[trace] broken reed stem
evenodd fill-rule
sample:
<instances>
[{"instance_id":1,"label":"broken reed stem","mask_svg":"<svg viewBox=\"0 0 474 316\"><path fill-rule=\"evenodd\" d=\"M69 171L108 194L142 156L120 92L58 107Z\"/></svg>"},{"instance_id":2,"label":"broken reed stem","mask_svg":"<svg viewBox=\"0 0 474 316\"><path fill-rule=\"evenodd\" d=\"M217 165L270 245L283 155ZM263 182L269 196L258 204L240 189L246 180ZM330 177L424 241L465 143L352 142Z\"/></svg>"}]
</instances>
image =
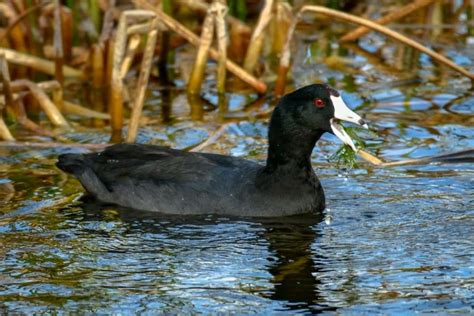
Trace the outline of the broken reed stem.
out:
<instances>
[{"instance_id":1,"label":"broken reed stem","mask_svg":"<svg viewBox=\"0 0 474 316\"><path fill-rule=\"evenodd\" d=\"M291 6L286 2L278 1L276 4L276 9L273 15L272 30L273 35L272 42L272 53L276 56L280 55L283 50L286 41L286 37L289 28L292 23L293 17L293 12Z\"/></svg>"},{"instance_id":2,"label":"broken reed stem","mask_svg":"<svg viewBox=\"0 0 474 316\"><path fill-rule=\"evenodd\" d=\"M36 4L32 6L26 10L16 17L15 21L9 24L5 31L1 34L0 35L0 44L3 40L11 31L14 28L26 17L33 12L43 7L44 6L50 4L47 2L41 2L43 3Z\"/></svg>"},{"instance_id":3,"label":"broken reed stem","mask_svg":"<svg viewBox=\"0 0 474 316\"><path fill-rule=\"evenodd\" d=\"M13 110L15 117L15 118L19 125L20 125L24 128L31 130L32 132L36 134L43 135L51 137L55 137L54 133L45 129L42 128L34 122L32 121L27 117L24 105L21 99L17 99L14 103Z\"/></svg>"},{"instance_id":4,"label":"broken reed stem","mask_svg":"<svg viewBox=\"0 0 474 316\"><path fill-rule=\"evenodd\" d=\"M148 34L145 50L142 61L140 73L137 85L137 93L133 107L127 135L126 142L135 142L138 130L140 117L142 112L145 97L146 89L148 85L148 81L152 65L153 58L156 45L156 41L158 32L157 28L158 24L158 18L154 18L150 26L150 30Z\"/></svg>"},{"instance_id":5,"label":"broken reed stem","mask_svg":"<svg viewBox=\"0 0 474 316\"><path fill-rule=\"evenodd\" d=\"M292 26L288 32L288 36L283 53L280 59L279 71L277 81L275 88L275 95L283 95L286 80L286 76L290 63L291 52L290 49L291 39L295 29L296 25L304 12L309 12L318 13L343 20L352 23L358 24L370 28L402 43L426 54L438 62L468 77L474 84L474 74L459 66L449 59L438 53L403 35L388 28L366 19L362 18L346 13L320 6L303 6L294 19Z\"/></svg>"},{"instance_id":6,"label":"broken reed stem","mask_svg":"<svg viewBox=\"0 0 474 316\"><path fill-rule=\"evenodd\" d=\"M357 155L370 163L378 166L383 164L383 161L369 153L363 150L359 149L357 152Z\"/></svg>"},{"instance_id":7,"label":"broken reed stem","mask_svg":"<svg viewBox=\"0 0 474 316\"><path fill-rule=\"evenodd\" d=\"M243 68L250 73L253 73L256 66L263 46L264 38L264 32L271 20L273 15L272 13L274 1L272 0L266 0L265 5L260 15L255 29L250 40L249 46L247 50L243 65Z\"/></svg>"},{"instance_id":8,"label":"broken reed stem","mask_svg":"<svg viewBox=\"0 0 474 316\"><path fill-rule=\"evenodd\" d=\"M290 66L291 56L291 41L297 25L300 19L301 15L301 10L295 16L287 32L286 39L280 59L278 68L277 79L275 84L274 93L277 96L281 96L284 94L286 86L286 80L288 71Z\"/></svg>"},{"instance_id":9,"label":"broken reed stem","mask_svg":"<svg viewBox=\"0 0 474 316\"><path fill-rule=\"evenodd\" d=\"M86 108L80 105L71 102L65 101L64 102L64 112L81 116L83 117L97 119L102 120L106 120L110 119L110 115L107 113L100 112Z\"/></svg>"},{"instance_id":10,"label":"broken reed stem","mask_svg":"<svg viewBox=\"0 0 474 316\"><path fill-rule=\"evenodd\" d=\"M216 13L214 18L216 26L216 32L218 48L219 56L218 56L217 79L217 90L219 94L225 94L226 72L227 49L228 37L225 18L227 14L227 8L224 4L216 3Z\"/></svg>"},{"instance_id":11,"label":"broken reed stem","mask_svg":"<svg viewBox=\"0 0 474 316\"><path fill-rule=\"evenodd\" d=\"M111 118L111 125L112 131L119 131L122 129L123 121L123 84L121 74L121 64L125 53L126 41L126 30L127 24L126 20L127 14L123 12L120 18L115 37L115 43L113 47L113 62L111 80L109 106L109 111Z\"/></svg>"},{"instance_id":12,"label":"broken reed stem","mask_svg":"<svg viewBox=\"0 0 474 316\"><path fill-rule=\"evenodd\" d=\"M208 58L209 50L211 45L214 32L214 13L212 9L214 7L210 7L207 14L203 24L199 47L197 52L196 57L191 73L187 88L188 93L193 94L199 94L204 76Z\"/></svg>"},{"instance_id":13,"label":"broken reed stem","mask_svg":"<svg viewBox=\"0 0 474 316\"><path fill-rule=\"evenodd\" d=\"M31 93L39 103L45 113L52 123L57 126L67 128L69 127L69 124L55 105L49 98L44 91L40 88L34 83L28 80L18 80L28 87Z\"/></svg>"},{"instance_id":14,"label":"broken reed stem","mask_svg":"<svg viewBox=\"0 0 474 316\"><path fill-rule=\"evenodd\" d=\"M52 90L52 97L53 101L56 106L60 111L63 110L64 105L63 92L62 86L59 84L58 84L59 86Z\"/></svg>"},{"instance_id":15,"label":"broken reed stem","mask_svg":"<svg viewBox=\"0 0 474 316\"><path fill-rule=\"evenodd\" d=\"M107 6L107 8L103 17L101 33L99 37L99 39L98 43L103 47L105 46L105 42L108 41L111 37L113 31L114 23L114 12L116 0L109 0Z\"/></svg>"},{"instance_id":16,"label":"broken reed stem","mask_svg":"<svg viewBox=\"0 0 474 316\"><path fill-rule=\"evenodd\" d=\"M57 81L58 81L62 87L64 83L63 64L64 66L64 56L62 36L61 10L61 5L59 0L54 0L54 39L55 65L55 76Z\"/></svg>"},{"instance_id":17,"label":"broken reed stem","mask_svg":"<svg viewBox=\"0 0 474 316\"><path fill-rule=\"evenodd\" d=\"M4 55L2 53L0 56L0 79L2 83L4 90L4 97L6 105L12 107L13 105L13 95L11 89L11 81L7 62ZM13 141L15 140L5 123L3 119L4 108L4 104L0 102L0 137L5 140L9 141Z\"/></svg>"},{"instance_id":18,"label":"broken reed stem","mask_svg":"<svg viewBox=\"0 0 474 316\"><path fill-rule=\"evenodd\" d=\"M385 35L430 56L436 61L449 67L473 80L474 80L474 74L459 66L453 62L451 60L436 52L405 36L386 27L380 25L369 20L345 13L319 6L305 6L299 11L302 13L307 11L316 13L320 13L347 21L353 23L362 25L370 28L384 34Z\"/></svg>"},{"instance_id":19,"label":"broken reed stem","mask_svg":"<svg viewBox=\"0 0 474 316\"><path fill-rule=\"evenodd\" d=\"M0 54L4 54L7 61L14 64L25 66L50 75L55 76L55 65L53 62L40 58L26 54L22 53L9 49L0 47ZM62 68L64 76L74 78L85 79L85 74L81 71L68 66L63 66Z\"/></svg>"},{"instance_id":20,"label":"broken reed stem","mask_svg":"<svg viewBox=\"0 0 474 316\"><path fill-rule=\"evenodd\" d=\"M367 152L360 150L357 153L361 158L365 160L374 165L381 167L390 167L408 165L427 164L435 162L470 162L474 161L474 148L470 148L464 150L446 154L443 154L426 157L396 161L388 162L384 162L378 158Z\"/></svg>"},{"instance_id":21,"label":"broken reed stem","mask_svg":"<svg viewBox=\"0 0 474 316\"><path fill-rule=\"evenodd\" d=\"M109 107L109 111L111 118L112 135L115 141L121 139L121 131L124 119L123 116L123 102L124 100L123 95L125 88L122 80L121 73L122 63L124 58L127 41L127 20L129 17L148 18L153 18L156 16L153 12L145 10L128 10L122 12L115 36L115 43L113 49L113 59L110 90Z\"/></svg>"},{"instance_id":22,"label":"broken reed stem","mask_svg":"<svg viewBox=\"0 0 474 316\"><path fill-rule=\"evenodd\" d=\"M226 123L208 137L205 141L201 143L189 150L189 151L194 152L200 152L200 151L214 143L226 132L227 128L231 123Z\"/></svg>"},{"instance_id":23,"label":"broken reed stem","mask_svg":"<svg viewBox=\"0 0 474 316\"><path fill-rule=\"evenodd\" d=\"M404 6L391 11L391 12L384 16L374 21L374 22L379 24L384 25L389 23L400 19L416 11L429 5L436 0L418 0ZM367 33L370 32L370 28L364 27L362 26L348 33L340 38L340 41L345 42L350 41L354 41L358 39Z\"/></svg>"},{"instance_id":24,"label":"broken reed stem","mask_svg":"<svg viewBox=\"0 0 474 316\"><path fill-rule=\"evenodd\" d=\"M131 66L136 53L139 46L140 45L141 37L139 34L132 34L128 41L128 46L126 52L126 54L122 63L120 74L120 75L122 79L125 77L129 70ZM148 28L150 29L150 24L148 24Z\"/></svg>"},{"instance_id":25,"label":"broken reed stem","mask_svg":"<svg viewBox=\"0 0 474 316\"><path fill-rule=\"evenodd\" d=\"M203 13L206 13L210 5L201 0L177 0L178 3L183 6L186 7L199 11ZM237 18L232 16L233 15L226 15L226 20L232 25L234 25L239 28L244 32L249 33L252 31L250 27L246 24Z\"/></svg>"},{"instance_id":26,"label":"broken reed stem","mask_svg":"<svg viewBox=\"0 0 474 316\"><path fill-rule=\"evenodd\" d=\"M5 123L3 119L3 115L0 115L0 138L6 141L15 141L15 139L9 130Z\"/></svg>"},{"instance_id":27,"label":"broken reed stem","mask_svg":"<svg viewBox=\"0 0 474 316\"><path fill-rule=\"evenodd\" d=\"M8 64L3 54L0 54L0 71L1 81L3 89L3 93L5 100L6 106L12 107L13 105L13 94L11 85L11 81ZM0 107L0 111L2 111L4 107Z\"/></svg>"},{"instance_id":28,"label":"broken reed stem","mask_svg":"<svg viewBox=\"0 0 474 316\"><path fill-rule=\"evenodd\" d=\"M91 49L90 57L90 61L92 73L92 88L90 92L90 99L93 110L100 112L104 111L105 98L104 97L104 82L105 78L104 59L104 54L105 54L103 45L99 44L94 44ZM95 127L100 127L104 125L104 122L101 120L94 119L92 123ZM110 118L110 115L107 117Z\"/></svg>"},{"instance_id":29,"label":"broken reed stem","mask_svg":"<svg viewBox=\"0 0 474 316\"><path fill-rule=\"evenodd\" d=\"M53 80L54 81L46 81L38 83L36 83L40 89L44 90L46 92L51 92L60 87L59 83L57 81ZM25 84L26 80L14 80L16 81L11 81L11 89L13 93L23 92L28 91L28 87ZM4 90L3 85L0 84L0 93L4 93Z\"/></svg>"},{"instance_id":30,"label":"broken reed stem","mask_svg":"<svg viewBox=\"0 0 474 316\"><path fill-rule=\"evenodd\" d=\"M132 0L139 7L154 11L159 18L161 22L171 30L177 33L184 38L194 46L200 46L200 40L198 36L174 19L166 14L159 8L153 6L145 0ZM267 89L266 84L253 76L227 58L226 64L227 70L232 73L240 79L248 84L258 92L261 93L265 93ZM211 48L209 52L210 57L217 61L219 54L215 49Z\"/></svg>"}]
</instances>

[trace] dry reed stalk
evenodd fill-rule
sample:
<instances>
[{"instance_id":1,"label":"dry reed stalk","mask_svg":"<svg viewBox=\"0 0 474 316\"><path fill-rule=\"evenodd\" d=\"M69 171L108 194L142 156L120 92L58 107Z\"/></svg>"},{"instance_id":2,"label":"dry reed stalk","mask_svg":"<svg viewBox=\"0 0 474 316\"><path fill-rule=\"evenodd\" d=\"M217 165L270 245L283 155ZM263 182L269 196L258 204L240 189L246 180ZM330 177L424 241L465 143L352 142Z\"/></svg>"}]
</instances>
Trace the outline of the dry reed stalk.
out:
<instances>
[{"instance_id":1,"label":"dry reed stalk","mask_svg":"<svg viewBox=\"0 0 474 316\"><path fill-rule=\"evenodd\" d=\"M386 15L374 21L376 23L383 25L387 24L400 19L408 15L433 3L436 0L417 0L413 2L399 8L393 10ZM347 41L354 41L358 39L370 31L370 29L366 27L359 27L354 30L349 32L345 35L340 38L340 41L344 42Z\"/></svg>"},{"instance_id":2,"label":"dry reed stalk","mask_svg":"<svg viewBox=\"0 0 474 316\"><path fill-rule=\"evenodd\" d=\"M204 110L203 101L200 95L187 93L187 100L190 107L190 112L191 120L196 121L201 121L203 118L204 114Z\"/></svg>"},{"instance_id":3,"label":"dry reed stalk","mask_svg":"<svg viewBox=\"0 0 474 316\"><path fill-rule=\"evenodd\" d=\"M113 48L113 64L112 68L110 92L109 105L109 111L111 118L111 126L113 131L121 131L123 123L123 84L120 71L122 61L125 53L126 43L126 18L125 11L120 18L115 37L115 42Z\"/></svg>"},{"instance_id":4,"label":"dry reed stalk","mask_svg":"<svg viewBox=\"0 0 474 316\"><path fill-rule=\"evenodd\" d=\"M384 162L375 156L374 156L368 152L360 149L357 151L357 155L363 159L373 164L378 166L383 164Z\"/></svg>"},{"instance_id":5,"label":"dry reed stalk","mask_svg":"<svg viewBox=\"0 0 474 316\"><path fill-rule=\"evenodd\" d=\"M14 105L12 109L14 113L16 121L24 128L31 130L32 132L36 134L43 135L51 137L55 137L54 133L48 130L42 128L34 122L30 120L27 116L24 105L21 99L18 99L14 101Z\"/></svg>"},{"instance_id":6,"label":"dry reed stalk","mask_svg":"<svg viewBox=\"0 0 474 316\"><path fill-rule=\"evenodd\" d=\"M320 6L303 6L298 13L293 22L292 26L289 31L284 51L280 59L279 72L276 86L275 87L275 95L283 95L286 80L286 76L290 63L291 52L290 47L291 40L295 27L303 13L308 12L318 13L346 21L364 26L377 31L402 43L426 54L438 62L468 77L474 84L474 75L462 67L456 64L449 59L438 53L403 35L388 28L366 19L362 18L346 13Z\"/></svg>"},{"instance_id":7,"label":"dry reed stalk","mask_svg":"<svg viewBox=\"0 0 474 316\"><path fill-rule=\"evenodd\" d=\"M109 40L111 37L113 31L114 23L114 12L116 0L108 0L107 8L103 17L102 28L101 33L99 37L99 41L97 42L103 46L105 46L105 42Z\"/></svg>"},{"instance_id":8,"label":"dry reed stalk","mask_svg":"<svg viewBox=\"0 0 474 316\"><path fill-rule=\"evenodd\" d=\"M107 113L100 112L86 108L80 105L71 102L65 101L64 102L64 112L81 116L83 117L96 119L101 120L106 120L110 119L110 115Z\"/></svg>"},{"instance_id":9,"label":"dry reed stalk","mask_svg":"<svg viewBox=\"0 0 474 316\"><path fill-rule=\"evenodd\" d=\"M130 26L127 30L127 35L140 34L146 34L150 30L151 22L147 21L147 22Z\"/></svg>"},{"instance_id":10,"label":"dry reed stalk","mask_svg":"<svg viewBox=\"0 0 474 316\"><path fill-rule=\"evenodd\" d=\"M58 110L62 111L64 107L63 89L61 85L58 82L59 86L52 90L52 98L54 103L58 109ZM38 85L40 88L42 87Z\"/></svg>"},{"instance_id":11,"label":"dry reed stalk","mask_svg":"<svg viewBox=\"0 0 474 316\"><path fill-rule=\"evenodd\" d=\"M33 12L39 9L48 4L50 4L47 2L41 2L43 3L36 4L32 6L26 10L16 17L14 21L9 24L4 33L0 35L0 44L4 38L10 33L12 28L16 27L19 23L21 23L23 19Z\"/></svg>"},{"instance_id":12,"label":"dry reed stalk","mask_svg":"<svg viewBox=\"0 0 474 316\"><path fill-rule=\"evenodd\" d=\"M293 13L290 4L286 2L278 1L276 4L276 8L273 20L272 27L273 31L272 46L272 54L279 55L282 51L286 41L286 36L293 19Z\"/></svg>"},{"instance_id":13,"label":"dry reed stalk","mask_svg":"<svg viewBox=\"0 0 474 316\"><path fill-rule=\"evenodd\" d=\"M125 77L129 70L132 64L133 60L135 56L141 40L141 36L138 34L132 34L129 39L128 41L128 45L125 56L123 60L120 72L120 75L122 79ZM148 26L150 30L151 25L149 23Z\"/></svg>"},{"instance_id":14,"label":"dry reed stalk","mask_svg":"<svg viewBox=\"0 0 474 316\"><path fill-rule=\"evenodd\" d=\"M92 88L90 92L90 97L93 110L100 112L104 111L105 98L104 97L104 78L105 74L104 65L104 52L103 45L99 44L94 44L91 49L90 58L90 63L92 71ZM100 127L104 125L104 121L95 119L92 123L95 127Z\"/></svg>"},{"instance_id":15,"label":"dry reed stalk","mask_svg":"<svg viewBox=\"0 0 474 316\"><path fill-rule=\"evenodd\" d=\"M149 74L151 70L154 52L156 45L156 41L158 32L157 28L158 24L158 18L154 18L151 22L145 49L141 65L140 73L137 85L137 90L138 90L133 107L127 135L126 142L135 142L137 134L145 97L146 89L148 85Z\"/></svg>"},{"instance_id":16,"label":"dry reed stalk","mask_svg":"<svg viewBox=\"0 0 474 316\"><path fill-rule=\"evenodd\" d=\"M1 37L3 40L8 34L10 41L11 45L10 46L15 49L21 51L27 51L27 45L25 40L26 36L21 26L14 22L18 20L18 14L11 2L9 6L7 3L0 3L0 12L2 13L2 17L8 21L9 26L7 30L8 32L4 32Z\"/></svg>"},{"instance_id":17,"label":"dry reed stalk","mask_svg":"<svg viewBox=\"0 0 474 316\"><path fill-rule=\"evenodd\" d=\"M3 115L0 115L0 138L7 141L15 141L15 139L10 132L3 119Z\"/></svg>"},{"instance_id":18,"label":"dry reed stalk","mask_svg":"<svg viewBox=\"0 0 474 316\"><path fill-rule=\"evenodd\" d=\"M193 94L199 94L203 80L207 63L209 51L211 45L214 32L214 16L213 7L210 7L207 15L205 19L203 24L199 47L197 52L196 57L191 73L187 88L188 93Z\"/></svg>"},{"instance_id":19,"label":"dry reed stalk","mask_svg":"<svg viewBox=\"0 0 474 316\"><path fill-rule=\"evenodd\" d=\"M4 91L4 97L6 106L13 106L13 95L11 89L11 83L9 71L7 62L4 55L0 55L0 80L2 83ZM13 141L15 140L5 123L3 119L4 108L4 104L0 102L0 137L5 140L9 141Z\"/></svg>"},{"instance_id":20,"label":"dry reed stalk","mask_svg":"<svg viewBox=\"0 0 474 316\"><path fill-rule=\"evenodd\" d=\"M210 5L201 0L176 0L179 4L205 14L208 10ZM249 26L237 18L234 17L230 15L226 15L226 20L233 26L235 26L245 31L250 33L252 30Z\"/></svg>"},{"instance_id":21,"label":"dry reed stalk","mask_svg":"<svg viewBox=\"0 0 474 316\"><path fill-rule=\"evenodd\" d=\"M435 3L433 7L432 6L430 24L432 25L431 32L431 40L435 40L441 33L443 28L439 27L443 24L443 7L444 1L442 0L435 0Z\"/></svg>"},{"instance_id":22,"label":"dry reed stalk","mask_svg":"<svg viewBox=\"0 0 474 316\"><path fill-rule=\"evenodd\" d=\"M291 41L296 28L296 26L300 19L301 15L301 11L294 17L290 26L287 31L286 40L282 51L278 68L277 77L274 90L274 94L277 96L283 95L285 91L287 74L289 70L291 59Z\"/></svg>"},{"instance_id":23,"label":"dry reed stalk","mask_svg":"<svg viewBox=\"0 0 474 316\"><path fill-rule=\"evenodd\" d=\"M111 118L112 135L115 141L121 138L121 131L123 124L123 97L124 87L121 75L121 70L122 64L125 54L127 39L127 19L132 17L143 18L152 18L156 15L153 12L145 10L128 10L122 12L115 36L115 42L113 50L113 61L111 79L109 106L109 110Z\"/></svg>"},{"instance_id":24,"label":"dry reed stalk","mask_svg":"<svg viewBox=\"0 0 474 316\"><path fill-rule=\"evenodd\" d=\"M412 165L427 164L435 162L470 162L474 161L474 149L470 148L464 150L446 154L443 154L426 157L410 159L402 160L400 161L384 162L378 158L369 153L362 150L358 150L358 155L365 160L374 165L381 167L392 167L397 166Z\"/></svg>"},{"instance_id":25,"label":"dry reed stalk","mask_svg":"<svg viewBox=\"0 0 474 316\"><path fill-rule=\"evenodd\" d=\"M72 13L70 9L62 5L60 10L61 14L60 16L61 20L61 27L62 37L63 49L64 59L66 63L71 61L72 57L73 43L73 25L74 23Z\"/></svg>"},{"instance_id":26,"label":"dry reed stalk","mask_svg":"<svg viewBox=\"0 0 474 316\"><path fill-rule=\"evenodd\" d=\"M10 72L9 71L8 64L3 54L0 54L0 71L1 81L3 89L2 90L5 100L6 107L7 106L12 107L13 105L13 94L11 84ZM4 109L0 108L0 112Z\"/></svg>"},{"instance_id":27,"label":"dry reed stalk","mask_svg":"<svg viewBox=\"0 0 474 316\"><path fill-rule=\"evenodd\" d=\"M63 65L64 67L64 56L62 34L61 11L61 5L59 0L54 0L54 44L55 66L55 76L57 81L63 86L64 82Z\"/></svg>"},{"instance_id":28,"label":"dry reed stalk","mask_svg":"<svg viewBox=\"0 0 474 316\"><path fill-rule=\"evenodd\" d=\"M145 0L132 0L139 7L155 12L163 24L171 30L177 33L184 38L194 46L200 46L200 40L198 36L174 19L164 13L160 8L156 8ZM229 71L260 93L265 93L267 89L266 84L253 76L227 58L226 65L228 71ZM212 48L209 50L209 54L214 60L218 60L219 52Z\"/></svg>"},{"instance_id":29,"label":"dry reed stalk","mask_svg":"<svg viewBox=\"0 0 474 316\"><path fill-rule=\"evenodd\" d=\"M228 37L225 16L226 18L227 12L227 8L224 4L216 3L216 11L214 19L216 26L216 32L218 48L219 56L218 56L217 79L217 88L218 94L225 94L226 72L227 48L228 41Z\"/></svg>"},{"instance_id":30,"label":"dry reed stalk","mask_svg":"<svg viewBox=\"0 0 474 316\"><path fill-rule=\"evenodd\" d=\"M38 87L45 91L46 92L51 92L60 87L59 83L57 81L53 80L54 81L46 81L38 83L37 82ZM14 80L16 81L11 81L11 89L13 93L25 92L29 91L27 86L25 84L25 80ZM0 93L4 92L3 86L4 85L0 84Z\"/></svg>"},{"instance_id":31,"label":"dry reed stalk","mask_svg":"<svg viewBox=\"0 0 474 316\"><path fill-rule=\"evenodd\" d=\"M0 47L0 53L4 54L8 62L15 64L24 66L29 67L36 70L53 76L55 75L55 66L53 62L40 58L26 54L17 52L13 50L5 48ZM77 78L81 79L85 79L85 76L82 71L73 68L68 66L63 66L63 72L65 77Z\"/></svg>"},{"instance_id":32,"label":"dry reed stalk","mask_svg":"<svg viewBox=\"0 0 474 316\"><path fill-rule=\"evenodd\" d=\"M84 148L94 150L100 150L111 145L107 144L100 144L68 143L46 142L0 142L0 147L7 148Z\"/></svg>"},{"instance_id":33,"label":"dry reed stalk","mask_svg":"<svg viewBox=\"0 0 474 316\"><path fill-rule=\"evenodd\" d=\"M226 131L230 123L225 123L227 124L224 124L207 138L204 142L201 143L189 150L189 151L194 152L199 152L203 150L205 148L216 142Z\"/></svg>"},{"instance_id":34,"label":"dry reed stalk","mask_svg":"<svg viewBox=\"0 0 474 316\"><path fill-rule=\"evenodd\" d=\"M260 14L259 19L256 26L251 38L249 46L247 50L246 55L244 61L243 68L250 73L253 73L258 61L263 45L264 40L265 30L269 24L273 16L272 11L273 11L274 1L272 0L266 0L264 7Z\"/></svg>"},{"instance_id":35,"label":"dry reed stalk","mask_svg":"<svg viewBox=\"0 0 474 316\"><path fill-rule=\"evenodd\" d=\"M23 85L27 86L30 92L35 98L37 100L47 116L54 125L61 127L68 128L69 124L55 105L49 98L44 91L40 88L34 83L28 80L20 80L16 81Z\"/></svg>"}]
</instances>

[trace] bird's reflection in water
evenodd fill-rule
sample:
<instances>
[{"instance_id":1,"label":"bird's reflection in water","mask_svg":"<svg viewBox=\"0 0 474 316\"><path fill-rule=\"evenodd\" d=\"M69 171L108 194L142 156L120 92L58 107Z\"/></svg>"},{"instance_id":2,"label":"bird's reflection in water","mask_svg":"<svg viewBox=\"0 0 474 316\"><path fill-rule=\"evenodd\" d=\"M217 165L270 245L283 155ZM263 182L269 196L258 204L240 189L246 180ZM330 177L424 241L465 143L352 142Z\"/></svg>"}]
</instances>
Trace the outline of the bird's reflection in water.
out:
<instances>
[{"instance_id":1,"label":"bird's reflection in water","mask_svg":"<svg viewBox=\"0 0 474 316\"><path fill-rule=\"evenodd\" d=\"M239 223L246 222L250 225L262 227L255 239L264 238L270 254L266 270L272 275L270 282L274 285L272 289L261 294L263 297L282 302L284 310L316 313L333 309L323 305L318 295L318 284L317 273L322 267L315 267L314 256L310 248L318 236L317 231L317 225L322 221L323 215L311 215L272 219L238 218L224 219L226 224L231 224L234 220ZM133 231L139 230L144 233L166 233L167 228L179 227L181 225L204 225L209 226L209 235L213 234L212 226L224 223L222 219L205 216L171 216L114 207L111 208L117 211L117 215L124 224L133 227ZM80 220L92 220L101 221L105 219L104 209L112 209L100 204L94 203L86 199L80 208L85 212L80 216ZM177 238L176 234L172 238Z\"/></svg>"},{"instance_id":2,"label":"bird's reflection in water","mask_svg":"<svg viewBox=\"0 0 474 316\"><path fill-rule=\"evenodd\" d=\"M276 256L275 260L270 266L269 271L273 277L274 289L270 296L271 299L285 301L285 307L290 310L296 310L315 313L330 310L332 309L324 305L318 295L318 280L315 276L320 268L315 266L314 255L311 250L312 245L318 236L316 227L323 219L323 214L314 214L310 215L285 218L262 223L265 230L263 234L265 238L269 243L269 251Z\"/></svg>"}]
</instances>

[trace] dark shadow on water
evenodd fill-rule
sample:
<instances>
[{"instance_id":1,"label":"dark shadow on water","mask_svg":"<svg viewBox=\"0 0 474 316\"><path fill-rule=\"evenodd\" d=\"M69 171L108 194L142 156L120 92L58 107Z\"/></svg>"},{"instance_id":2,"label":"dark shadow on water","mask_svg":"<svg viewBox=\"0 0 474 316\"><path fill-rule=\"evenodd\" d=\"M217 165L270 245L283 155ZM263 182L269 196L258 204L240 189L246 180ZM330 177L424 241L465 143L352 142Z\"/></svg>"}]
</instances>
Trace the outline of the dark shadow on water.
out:
<instances>
[{"instance_id":1,"label":"dark shadow on water","mask_svg":"<svg viewBox=\"0 0 474 316\"><path fill-rule=\"evenodd\" d=\"M165 227L188 225L206 225L233 222L247 222L251 224L261 225L263 229L258 235L267 241L269 250L273 257L268 259L268 271L272 276L271 281L274 285L273 290L260 295L266 298L284 302L282 310L307 313L317 313L336 310L336 308L324 305L318 294L318 286L320 282L316 277L318 272L324 267L316 266L314 260L315 254L312 253L311 246L318 237L317 226L323 219L323 214L315 214L278 218L221 217L213 215L197 216L169 215L140 211L99 203L89 198L85 197L80 207L83 211L80 220L89 221L101 221L106 218L105 209L112 209L116 211L121 221L125 223L133 223L133 231L139 230L144 233L156 233ZM156 225L157 221L161 225Z\"/></svg>"}]
</instances>

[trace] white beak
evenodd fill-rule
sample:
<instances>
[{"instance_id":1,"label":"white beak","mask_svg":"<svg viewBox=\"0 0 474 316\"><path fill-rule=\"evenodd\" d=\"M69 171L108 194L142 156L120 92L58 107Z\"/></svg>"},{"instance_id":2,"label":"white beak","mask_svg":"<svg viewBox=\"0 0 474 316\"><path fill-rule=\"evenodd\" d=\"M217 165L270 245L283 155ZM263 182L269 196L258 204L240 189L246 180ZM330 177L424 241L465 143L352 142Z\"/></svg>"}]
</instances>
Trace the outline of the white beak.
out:
<instances>
[{"instance_id":1,"label":"white beak","mask_svg":"<svg viewBox=\"0 0 474 316\"><path fill-rule=\"evenodd\" d=\"M352 140L349 136L344 130L335 120L336 119L351 122L364 127L364 128L368 129L368 125L364 122L360 116L347 107L343 100L341 96L330 96L332 102L335 110L334 114L334 118L330 120L331 128L334 134L343 142L348 145L356 152L358 152Z\"/></svg>"}]
</instances>

